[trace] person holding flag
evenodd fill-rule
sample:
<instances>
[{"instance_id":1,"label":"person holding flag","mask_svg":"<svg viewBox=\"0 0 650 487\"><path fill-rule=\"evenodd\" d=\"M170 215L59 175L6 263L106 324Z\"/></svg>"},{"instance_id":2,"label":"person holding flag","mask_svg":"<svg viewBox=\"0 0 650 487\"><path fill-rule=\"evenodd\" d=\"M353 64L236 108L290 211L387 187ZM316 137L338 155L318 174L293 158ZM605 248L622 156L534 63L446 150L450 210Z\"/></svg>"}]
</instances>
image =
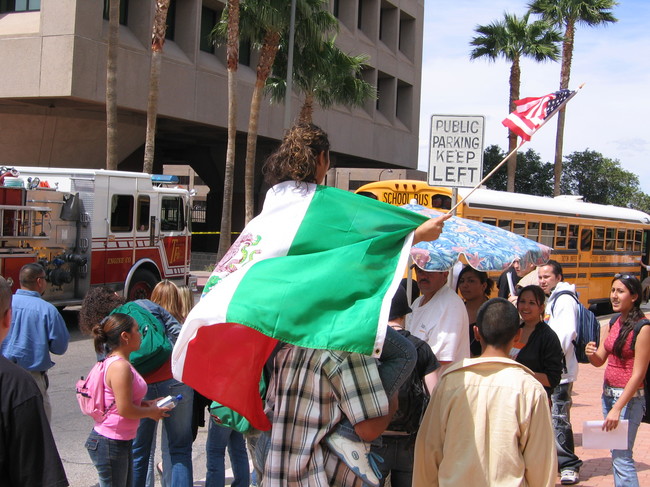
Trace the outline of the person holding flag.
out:
<instances>
[{"instance_id":1,"label":"person holding flag","mask_svg":"<svg viewBox=\"0 0 650 487\"><path fill-rule=\"evenodd\" d=\"M366 442L379 436L388 424L397 404L391 407L375 362L369 355L380 357L387 331L386 325L392 297L401 279L410 248L414 242L437 239L448 214L434 219L336 189L321 185L329 168L329 142L326 134L313 124L299 124L288 131L281 145L264 166L265 177L273 186L268 192L262 213L249 223L207 283L208 292L189 315L172 355L174 376L205 395L241 413L258 429L267 430L273 424L264 480L278 486L302 481L311 485L361 485L361 479L324 444L324 440L346 416L358 436ZM262 366L278 340L290 344L279 350L267 398L268 419L262 410L258 387Z\"/></svg>"}]
</instances>

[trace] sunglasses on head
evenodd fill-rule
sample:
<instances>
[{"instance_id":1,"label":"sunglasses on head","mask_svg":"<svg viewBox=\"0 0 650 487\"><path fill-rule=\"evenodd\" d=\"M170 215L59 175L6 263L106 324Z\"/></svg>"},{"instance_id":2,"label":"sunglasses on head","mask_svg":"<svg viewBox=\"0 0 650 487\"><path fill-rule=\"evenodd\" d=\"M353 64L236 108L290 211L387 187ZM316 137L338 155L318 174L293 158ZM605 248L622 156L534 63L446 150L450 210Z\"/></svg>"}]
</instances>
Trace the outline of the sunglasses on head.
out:
<instances>
[{"instance_id":1,"label":"sunglasses on head","mask_svg":"<svg viewBox=\"0 0 650 487\"><path fill-rule=\"evenodd\" d=\"M618 273L613 277L616 279L631 279L635 278L635 276L627 274L622 274Z\"/></svg>"}]
</instances>

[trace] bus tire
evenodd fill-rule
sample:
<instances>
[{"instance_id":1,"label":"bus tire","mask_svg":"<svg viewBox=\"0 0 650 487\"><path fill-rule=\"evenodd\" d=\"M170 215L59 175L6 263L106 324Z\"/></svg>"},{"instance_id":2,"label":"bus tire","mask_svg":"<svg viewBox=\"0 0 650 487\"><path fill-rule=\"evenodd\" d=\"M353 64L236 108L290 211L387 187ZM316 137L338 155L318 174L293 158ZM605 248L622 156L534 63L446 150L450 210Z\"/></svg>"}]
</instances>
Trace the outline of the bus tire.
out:
<instances>
[{"instance_id":1,"label":"bus tire","mask_svg":"<svg viewBox=\"0 0 650 487\"><path fill-rule=\"evenodd\" d=\"M127 296L127 301L133 301L139 299L149 299L154 288L159 281L153 273L146 269L138 269L133 275L130 284Z\"/></svg>"}]
</instances>

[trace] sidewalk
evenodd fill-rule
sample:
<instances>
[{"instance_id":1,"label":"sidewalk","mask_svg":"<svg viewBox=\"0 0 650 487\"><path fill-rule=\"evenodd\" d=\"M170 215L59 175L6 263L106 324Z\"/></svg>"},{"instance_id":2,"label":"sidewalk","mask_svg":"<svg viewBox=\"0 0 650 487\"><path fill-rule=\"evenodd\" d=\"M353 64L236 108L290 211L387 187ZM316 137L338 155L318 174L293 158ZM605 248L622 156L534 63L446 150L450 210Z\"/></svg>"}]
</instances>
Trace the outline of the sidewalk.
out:
<instances>
[{"instance_id":1,"label":"sidewalk","mask_svg":"<svg viewBox=\"0 0 650 487\"><path fill-rule=\"evenodd\" d=\"M582 425L584 421L593 420L602 420L601 395L604 370L605 366L597 368L589 364L580 364L578 379L573 388L573 405L571 411L571 422L573 426L576 450L576 454L584 463L580 470L580 486L589 487L613 487L613 478L611 470L611 458L609 450L582 449ZM650 424L641 423L634 446L634 456L639 479L639 486L650 486ZM561 485L558 478L557 487Z\"/></svg>"}]
</instances>

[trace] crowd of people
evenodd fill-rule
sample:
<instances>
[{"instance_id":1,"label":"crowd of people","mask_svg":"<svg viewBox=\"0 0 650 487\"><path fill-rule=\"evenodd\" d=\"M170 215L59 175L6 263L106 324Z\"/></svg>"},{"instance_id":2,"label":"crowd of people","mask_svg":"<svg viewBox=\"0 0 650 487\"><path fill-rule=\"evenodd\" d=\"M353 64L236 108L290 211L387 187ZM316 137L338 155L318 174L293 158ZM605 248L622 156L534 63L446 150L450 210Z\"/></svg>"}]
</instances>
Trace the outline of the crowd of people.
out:
<instances>
[{"instance_id":1,"label":"crowd of people","mask_svg":"<svg viewBox=\"0 0 650 487\"><path fill-rule=\"evenodd\" d=\"M377 359L360 353L302 347L280 342L267 362L268 385L262 393L271 431L236 426L214 412L224 406L211 404L206 449L208 487L225 485L225 454L228 449L237 487L246 485L383 486L389 477L392 486L513 485L545 486L578 484L582 461L576 456L571 422L572 388L578 377L576 350L578 304L575 286L564 281L562 265L553 260L539 267L520 268L518 261L498 281L498 298L491 298L494 284L487 274L465 266L451 287L449 273L413 269L420 295L410 304L406 289L396 282L385 324L383 349ZM165 280L156 286L150 298L128 303L110 288L96 287L86 295L78 318L81 330L92 336L97 359L104 362L104 417L96 421L85 444L101 486L153 486L159 471L163 486L193 486L192 444L210 401L172 375L171 350L195 301L189 291ZM70 335L56 309L41 299L46 273L39 264L28 264L20 271L20 290L13 296L5 279L0 280L0 485L68 486L49 426L48 369L54 365L49 354L64 354ZM609 296L616 316L603 330L600 344L589 342L584 351L593 366L605 365L602 401L605 431L616 429L623 418L629 422L627 450L612 450L613 479L617 487L639 486L633 456L635 437L645 411L644 382L650 358L650 329L641 310L642 287L633 275L615 275ZM278 152L267 161L264 171L271 186L288 182L299 191L315 191L329 168L329 142L325 133L314 125L298 125L288 131ZM438 238L447 215L415 225L407 243ZM160 422L162 462L155 466L156 428ZM167 395L177 399L174 407L157 403ZM385 231L385 227L364 229L371 236ZM156 348L151 344L157 335L164 344ZM249 478L249 460L255 469ZM217 284L209 293L220 292Z\"/></svg>"}]
</instances>

